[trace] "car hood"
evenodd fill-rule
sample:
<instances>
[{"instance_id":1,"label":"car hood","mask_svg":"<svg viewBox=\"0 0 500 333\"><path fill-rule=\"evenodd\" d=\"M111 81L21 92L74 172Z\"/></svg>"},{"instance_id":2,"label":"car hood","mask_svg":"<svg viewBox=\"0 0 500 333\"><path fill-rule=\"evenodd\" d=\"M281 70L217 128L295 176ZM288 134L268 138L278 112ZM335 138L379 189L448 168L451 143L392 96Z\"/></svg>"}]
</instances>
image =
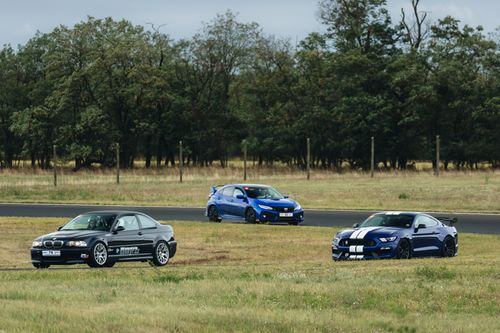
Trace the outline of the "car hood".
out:
<instances>
[{"instance_id":1,"label":"car hood","mask_svg":"<svg viewBox=\"0 0 500 333\"><path fill-rule=\"evenodd\" d=\"M54 239L54 238L59 240L68 239L81 239L99 235L103 235L103 234L109 233L105 231L83 230L76 230L74 231L58 231L44 235L41 236L37 238L37 240L46 239Z\"/></svg>"},{"instance_id":2,"label":"car hood","mask_svg":"<svg viewBox=\"0 0 500 333\"><path fill-rule=\"evenodd\" d=\"M293 200L289 199L281 199L277 200L269 199L255 199L256 204L261 204L270 206L275 207L288 207L292 206L295 207L297 203Z\"/></svg>"},{"instance_id":3,"label":"car hood","mask_svg":"<svg viewBox=\"0 0 500 333\"><path fill-rule=\"evenodd\" d=\"M339 232L335 237L342 238L361 238L386 237L395 236L404 231L405 229L401 228L391 227L363 227L365 228L360 228L344 230Z\"/></svg>"}]
</instances>

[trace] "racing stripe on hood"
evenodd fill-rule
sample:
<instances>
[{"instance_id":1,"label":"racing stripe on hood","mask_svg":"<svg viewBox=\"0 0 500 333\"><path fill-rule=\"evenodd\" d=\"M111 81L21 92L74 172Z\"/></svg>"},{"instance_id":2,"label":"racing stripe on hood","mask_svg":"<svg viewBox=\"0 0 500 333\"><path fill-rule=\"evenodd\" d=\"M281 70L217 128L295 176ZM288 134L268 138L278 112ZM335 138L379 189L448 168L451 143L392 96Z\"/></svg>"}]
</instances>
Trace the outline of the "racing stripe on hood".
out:
<instances>
[{"instance_id":1,"label":"racing stripe on hood","mask_svg":"<svg viewBox=\"0 0 500 333\"><path fill-rule=\"evenodd\" d=\"M381 228L379 227L366 227L358 230L357 230L351 234L350 239L363 239L366 235L369 232Z\"/></svg>"},{"instance_id":2,"label":"racing stripe on hood","mask_svg":"<svg viewBox=\"0 0 500 333\"><path fill-rule=\"evenodd\" d=\"M350 239L356 239L358 234L361 232L362 232L363 229L359 229L357 230L356 230L351 234Z\"/></svg>"},{"instance_id":3,"label":"racing stripe on hood","mask_svg":"<svg viewBox=\"0 0 500 333\"><path fill-rule=\"evenodd\" d=\"M380 227L366 227L368 228L364 228L364 230L359 234L358 235L358 239L363 239L370 231L374 231L375 230L380 229Z\"/></svg>"}]
</instances>

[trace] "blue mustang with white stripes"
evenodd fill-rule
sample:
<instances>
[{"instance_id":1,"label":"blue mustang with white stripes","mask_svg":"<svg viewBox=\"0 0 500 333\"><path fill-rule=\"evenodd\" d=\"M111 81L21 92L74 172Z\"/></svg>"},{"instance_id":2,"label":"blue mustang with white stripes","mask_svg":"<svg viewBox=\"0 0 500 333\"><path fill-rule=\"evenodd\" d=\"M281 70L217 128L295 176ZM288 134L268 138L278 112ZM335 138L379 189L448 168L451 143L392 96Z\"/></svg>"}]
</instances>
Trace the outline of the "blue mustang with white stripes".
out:
<instances>
[{"instance_id":1,"label":"blue mustang with white stripes","mask_svg":"<svg viewBox=\"0 0 500 333\"><path fill-rule=\"evenodd\" d=\"M433 256L453 257L458 254L458 234L456 228L452 225L456 222L456 218L440 217L436 218L427 214L407 212L381 212L371 216L360 225L355 224L354 229L344 230L337 233L332 242L332 257L334 261L341 260L380 259L390 258L407 259L414 257Z\"/></svg>"}]
</instances>

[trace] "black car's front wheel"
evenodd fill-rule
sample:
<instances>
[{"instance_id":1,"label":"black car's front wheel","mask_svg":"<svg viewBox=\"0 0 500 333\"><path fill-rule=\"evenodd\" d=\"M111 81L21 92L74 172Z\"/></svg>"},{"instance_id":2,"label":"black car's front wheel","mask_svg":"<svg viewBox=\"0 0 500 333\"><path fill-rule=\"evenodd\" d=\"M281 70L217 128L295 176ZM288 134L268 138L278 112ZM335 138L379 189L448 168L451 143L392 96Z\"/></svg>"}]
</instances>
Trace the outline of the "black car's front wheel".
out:
<instances>
[{"instance_id":1,"label":"black car's front wheel","mask_svg":"<svg viewBox=\"0 0 500 333\"><path fill-rule=\"evenodd\" d=\"M399 243L397 249L396 258L399 259L410 259L411 257L411 246L408 240L404 239L402 239Z\"/></svg>"},{"instance_id":2,"label":"black car's front wheel","mask_svg":"<svg viewBox=\"0 0 500 333\"><path fill-rule=\"evenodd\" d=\"M214 222L221 222L218 211L215 205L213 205L209 207L208 212L208 217L209 221Z\"/></svg>"},{"instance_id":3,"label":"black car's front wheel","mask_svg":"<svg viewBox=\"0 0 500 333\"><path fill-rule=\"evenodd\" d=\"M156 245L154 249L153 258L153 264L156 266L163 266L167 264L169 260L170 256L170 251L167 243L163 241L159 241Z\"/></svg>"},{"instance_id":4,"label":"black car's front wheel","mask_svg":"<svg viewBox=\"0 0 500 333\"><path fill-rule=\"evenodd\" d=\"M38 269L45 269L50 267L50 265L49 264L41 263L33 263L33 266Z\"/></svg>"},{"instance_id":5,"label":"black car's front wheel","mask_svg":"<svg viewBox=\"0 0 500 333\"><path fill-rule=\"evenodd\" d=\"M256 217L256 213L254 209L252 208L248 208L245 212L245 222L251 224L255 224L257 219Z\"/></svg>"},{"instance_id":6,"label":"black car's front wheel","mask_svg":"<svg viewBox=\"0 0 500 333\"><path fill-rule=\"evenodd\" d=\"M442 250L442 256L445 257L451 257L455 256L456 246L455 247L455 242L452 237L448 236L449 237L446 237L443 243Z\"/></svg>"},{"instance_id":7,"label":"black car's front wheel","mask_svg":"<svg viewBox=\"0 0 500 333\"><path fill-rule=\"evenodd\" d=\"M108 250L106 246L103 242L96 242L92 248L91 251L90 256L90 260L87 264L91 267L109 267L108 260Z\"/></svg>"}]
</instances>

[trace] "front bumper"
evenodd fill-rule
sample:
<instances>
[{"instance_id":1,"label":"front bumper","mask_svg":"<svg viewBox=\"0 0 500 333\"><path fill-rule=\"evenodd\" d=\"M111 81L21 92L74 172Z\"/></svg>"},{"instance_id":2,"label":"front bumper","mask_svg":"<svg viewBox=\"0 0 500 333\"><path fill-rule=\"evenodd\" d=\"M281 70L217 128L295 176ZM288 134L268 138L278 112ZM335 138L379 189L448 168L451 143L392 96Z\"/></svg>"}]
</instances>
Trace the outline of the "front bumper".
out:
<instances>
[{"instance_id":1,"label":"front bumper","mask_svg":"<svg viewBox=\"0 0 500 333\"><path fill-rule=\"evenodd\" d=\"M33 263L59 264L57 265L74 264L87 263L91 252L90 248L61 248L57 249L35 248L31 248L31 258ZM55 251L60 251L60 256L44 256L42 251Z\"/></svg>"},{"instance_id":2,"label":"front bumper","mask_svg":"<svg viewBox=\"0 0 500 333\"><path fill-rule=\"evenodd\" d=\"M394 242L382 243L378 243L373 246L341 246L332 244L332 259L336 261L339 260L352 260L375 259L389 259L395 257L397 253L397 243L395 240Z\"/></svg>"},{"instance_id":3,"label":"front bumper","mask_svg":"<svg viewBox=\"0 0 500 333\"><path fill-rule=\"evenodd\" d=\"M177 247L177 241L173 240L168 241L169 253L170 258L174 257L176 253Z\"/></svg>"},{"instance_id":4,"label":"front bumper","mask_svg":"<svg viewBox=\"0 0 500 333\"><path fill-rule=\"evenodd\" d=\"M295 223L299 223L304 221L304 211L302 210L290 212L291 216L279 216L281 215L279 214L284 212L279 212L275 210L261 210L258 214L258 218L260 222L280 222Z\"/></svg>"}]
</instances>

